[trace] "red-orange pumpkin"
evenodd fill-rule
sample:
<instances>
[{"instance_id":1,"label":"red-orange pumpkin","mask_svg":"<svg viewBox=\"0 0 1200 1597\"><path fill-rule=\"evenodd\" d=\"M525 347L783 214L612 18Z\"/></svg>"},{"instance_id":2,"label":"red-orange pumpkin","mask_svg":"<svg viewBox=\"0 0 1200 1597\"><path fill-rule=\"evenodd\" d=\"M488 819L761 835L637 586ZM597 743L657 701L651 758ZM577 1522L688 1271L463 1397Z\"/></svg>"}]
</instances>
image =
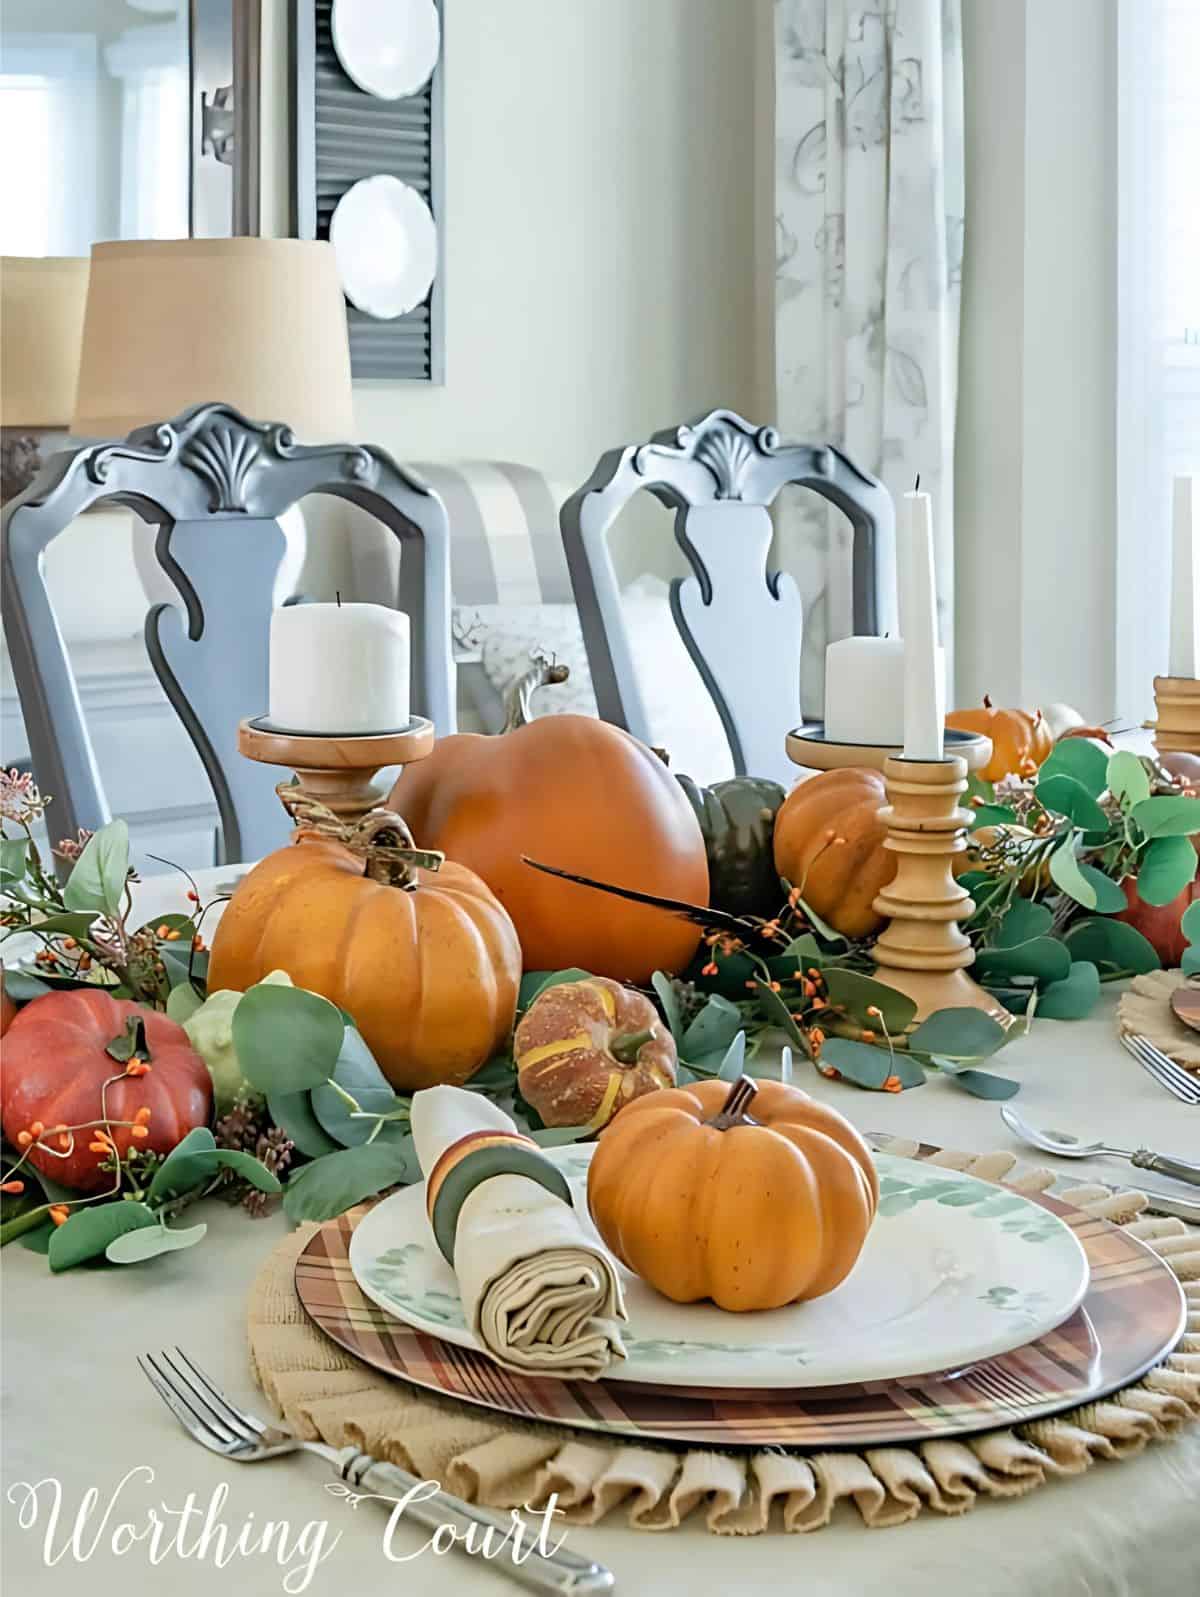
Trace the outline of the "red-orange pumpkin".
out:
<instances>
[{"instance_id":1,"label":"red-orange pumpkin","mask_svg":"<svg viewBox=\"0 0 1200 1597\"><path fill-rule=\"evenodd\" d=\"M401 813L425 848L438 849L478 874L498 897L517 928L526 970L577 968L623 981L645 984L657 968L674 974L684 969L698 946L700 930L666 911L625 901L539 872L521 862L524 855L563 870L654 895L708 905L709 882L705 841L690 803L660 757L626 731L587 716L563 715L527 720L528 695L540 681L555 679L541 666L520 686L506 732L494 737L466 734L439 739L431 756L406 767L392 791L387 807Z\"/></svg>"},{"instance_id":2,"label":"red-orange pumpkin","mask_svg":"<svg viewBox=\"0 0 1200 1597\"><path fill-rule=\"evenodd\" d=\"M182 1027L166 1016L94 988L50 993L25 1005L8 1028L0 1068L0 1117L5 1137L12 1143L36 1121L50 1129L60 1124L72 1126L99 1120L105 1107L109 1122L132 1122L138 1109L150 1109L146 1138L133 1141L131 1126L113 1125L113 1138L123 1157L131 1145L161 1154L169 1153L188 1132L208 1122L212 1103L211 1079L203 1060L192 1048ZM73 1135L73 1149L63 1158L38 1146L30 1153L30 1163L40 1172L70 1188L89 1192L111 1184L111 1175L99 1169L104 1156L89 1149L92 1138L86 1130ZM150 1069L145 1075L124 1076L124 1064L105 1050L129 1037L131 1022L141 1022Z\"/></svg>"},{"instance_id":3,"label":"red-orange pumpkin","mask_svg":"<svg viewBox=\"0 0 1200 1597\"><path fill-rule=\"evenodd\" d=\"M0 1038L5 1035L18 1012L17 1006L5 990L3 973L0 969Z\"/></svg>"},{"instance_id":4,"label":"red-orange pumpkin","mask_svg":"<svg viewBox=\"0 0 1200 1597\"><path fill-rule=\"evenodd\" d=\"M1171 903L1160 906L1147 905L1138 896L1134 877L1126 877L1120 884L1129 907L1113 918L1131 925L1150 942L1166 969L1180 967L1188 941L1182 930L1182 917L1191 904L1200 897L1200 870L1196 877Z\"/></svg>"}]
</instances>

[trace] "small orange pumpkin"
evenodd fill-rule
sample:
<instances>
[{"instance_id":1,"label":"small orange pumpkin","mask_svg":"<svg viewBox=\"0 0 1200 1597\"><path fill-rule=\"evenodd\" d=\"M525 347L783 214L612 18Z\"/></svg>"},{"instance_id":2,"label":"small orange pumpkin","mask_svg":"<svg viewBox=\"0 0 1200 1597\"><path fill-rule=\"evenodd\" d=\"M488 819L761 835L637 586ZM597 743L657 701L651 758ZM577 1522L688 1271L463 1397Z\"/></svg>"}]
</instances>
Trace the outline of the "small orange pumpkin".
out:
<instances>
[{"instance_id":1,"label":"small orange pumpkin","mask_svg":"<svg viewBox=\"0 0 1200 1597\"><path fill-rule=\"evenodd\" d=\"M466 867L446 860L436 872L405 863L402 856L412 850L412 837L401 818L378 810L362 821L347 843L303 826L287 845L257 864L236 888L214 934L208 977L209 990L245 990L276 969L286 970L296 985L320 994L350 1013L392 1087L405 1092L441 1083L460 1084L509 1042L521 973L520 947L511 920L485 884Z\"/></svg>"},{"instance_id":2,"label":"small orange pumpkin","mask_svg":"<svg viewBox=\"0 0 1200 1597\"><path fill-rule=\"evenodd\" d=\"M652 1003L644 995L601 976L584 981L556 984L537 996L517 1026L513 1047L521 1094L548 1126L587 1125L592 1131L601 1129L628 1103L644 1094L675 1085L677 1048Z\"/></svg>"},{"instance_id":3,"label":"small orange pumpkin","mask_svg":"<svg viewBox=\"0 0 1200 1597\"><path fill-rule=\"evenodd\" d=\"M887 801L883 776L870 769L850 768L825 772L798 783L788 796L775 819L774 856L778 874L799 889L806 903L835 931L846 937L863 938L876 933L885 922L871 907L878 893L894 879L897 856L883 846L888 831L879 814Z\"/></svg>"},{"instance_id":4,"label":"small orange pumpkin","mask_svg":"<svg viewBox=\"0 0 1200 1597\"><path fill-rule=\"evenodd\" d=\"M981 779L995 783L1010 775L1030 777L1049 756L1054 746L1053 736L1040 709L1031 713L1023 709L1001 709L994 706L989 695L985 695L981 709L955 710L946 716L946 726L956 730L974 732L990 738L992 745L992 759L977 772Z\"/></svg>"},{"instance_id":5,"label":"small orange pumpkin","mask_svg":"<svg viewBox=\"0 0 1200 1597\"><path fill-rule=\"evenodd\" d=\"M592 1217L609 1249L629 1268L670 1299L684 1303L710 1298L721 1308L737 1312L768 1309L828 1293L848 1275L859 1256L878 1205L878 1181L869 1149L848 1120L791 1085L742 1079L732 1086L715 1079L647 1095L628 1104L600 1136L589 1170L588 1199Z\"/></svg>"}]
</instances>

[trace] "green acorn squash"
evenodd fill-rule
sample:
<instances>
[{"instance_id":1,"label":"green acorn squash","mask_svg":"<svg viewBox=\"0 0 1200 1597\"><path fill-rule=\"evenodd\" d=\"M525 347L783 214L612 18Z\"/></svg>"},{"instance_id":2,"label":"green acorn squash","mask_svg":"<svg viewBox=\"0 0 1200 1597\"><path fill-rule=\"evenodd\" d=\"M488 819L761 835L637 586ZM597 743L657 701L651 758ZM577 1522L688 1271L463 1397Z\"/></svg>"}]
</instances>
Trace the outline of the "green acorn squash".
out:
<instances>
[{"instance_id":1,"label":"green acorn squash","mask_svg":"<svg viewBox=\"0 0 1200 1597\"><path fill-rule=\"evenodd\" d=\"M786 796L784 788L774 781L747 776L730 778L707 787L698 786L689 776L676 776L699 822L707 850L711 905L733 914L771 916L778 911L784 899L773 856L773 834L776 815Z\"/></svg>"}]
</instances>

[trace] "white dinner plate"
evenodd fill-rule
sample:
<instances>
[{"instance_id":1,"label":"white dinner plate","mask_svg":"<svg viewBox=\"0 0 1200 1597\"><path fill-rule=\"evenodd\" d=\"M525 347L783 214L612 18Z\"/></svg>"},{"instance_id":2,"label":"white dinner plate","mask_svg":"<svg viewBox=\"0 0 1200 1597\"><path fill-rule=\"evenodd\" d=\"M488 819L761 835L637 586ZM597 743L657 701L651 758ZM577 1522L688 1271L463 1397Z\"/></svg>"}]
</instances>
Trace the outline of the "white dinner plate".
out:
<instances>
[{"instance_id":1,"label":"white dinner plate","mask_svg":"<svg viewBox=\"0 0 1200 1597\"><path fill-rule=\"evenodd\" d=\"M425 85L436 67L440 46L440 25L438 12L433 0L334 0L331 22L333 46L344 71L359 88L374 97L391 100L414 95Z\"/></svg>"},{"instance_id":2,"label":"white dinner plate","mask_svg":"<svg viewBox=\"0 0 1200 1597\"><path fill-rule=\"evenodd\" d=\"M437 226L426 202L416 190L392 176L383 174L356 182L340 199L330 221L330 239L334 247L342 288L352 305L377 319L393 319L407 313L424 300L435 278L438 262Z\"/></svg>"},{"instance_id":3,"label":"white dinner plate","mask_svg":"<svg viewBox=\"0 0 1200 1597\"><path fill-rule=\"evenodd\" d=\"M1056 1215L1007 1188L924 1163L880 1153L875 1157L882 1187L879 1213L858 1263L841 1287L821 1298L771 1311L733 1314L706 1303L679 1306L621 1268L629 1316L627 1360L611 1368L609 1378L650 1384L743 1388L819 1387L885 1380L962 1368L1032 1341L1068 1319L1084 1297L1090 1275L1086 1255L1069 1226ZM425 1214L424 1185L418 1183L377 1204L356 1227L350 1248L352 1274L367 1297L407 1324L458 1346L479 1347L465 1323L455 1277L436 1247ZM586 1178L593 1145L571 1145L546 1152L566 1173L585 1227L595 1236L586 1206Z\"/></svg>"}]
</instances>

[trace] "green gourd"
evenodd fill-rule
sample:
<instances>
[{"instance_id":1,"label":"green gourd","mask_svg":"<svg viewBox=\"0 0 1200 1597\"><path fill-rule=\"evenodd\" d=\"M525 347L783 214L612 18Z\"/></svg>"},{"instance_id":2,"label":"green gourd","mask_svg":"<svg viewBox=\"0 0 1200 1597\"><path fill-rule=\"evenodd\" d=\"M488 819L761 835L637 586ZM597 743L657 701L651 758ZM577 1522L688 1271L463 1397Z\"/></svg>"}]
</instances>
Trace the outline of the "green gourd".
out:
<instances>
[{"instance_id":1,"label":"green gourd","mask_svg":"<svg viewBox=\"0 0 1200 1597\"><path fill-rule=\"evenodd\" d=\"M703 788L685 775L676 776L700 824L707 852L710 882L710 901L713 906L733 914L772 916L782 907L783 895L773 856L773 834L776 815L785 798L785 789L774 781L748 776L734 777Z\"/></svg>"}]
</instances>

